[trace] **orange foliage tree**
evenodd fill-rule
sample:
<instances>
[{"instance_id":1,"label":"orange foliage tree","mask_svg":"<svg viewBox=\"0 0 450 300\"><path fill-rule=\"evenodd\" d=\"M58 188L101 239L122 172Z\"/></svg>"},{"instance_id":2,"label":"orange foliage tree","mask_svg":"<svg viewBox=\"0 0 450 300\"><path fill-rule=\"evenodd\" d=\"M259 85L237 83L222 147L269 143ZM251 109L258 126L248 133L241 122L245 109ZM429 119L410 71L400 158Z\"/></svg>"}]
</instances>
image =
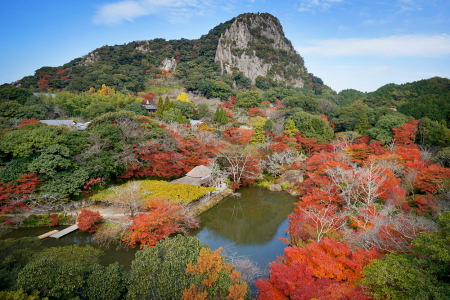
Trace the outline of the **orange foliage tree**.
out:
<instances>
[{"instance_id":1,"label":"orange foliage tree","mask_svg":"<svg viewBox=\"0 0 450 300\"><path fill-rule=\"evenodd\" d=\"M255 107L254 108L250 108L247 112L248 116L260 116L266 118L267 116L266 111L264 109Z\"/></svg>"},{"instance_id":2,"label":"orange foliage tree","mask_svg":"<svg viewBox=\"0 0 450 300\"><path fill-rule=\"evenodd\" d=\"M240 280L241 274L237 271L233 269L233 264L227 263L220 253L223 248L219 248L214 251L208 248L202 248L195 264L189 262L187 266L186 273L196 275L198 276L195 284L193 284L183 292L183 300L200 299L244 299L248 289L247 283Z\"/></svg>"},{"instance_id":3,"label":"orange foliage tree","mask_svg":"<svg viewBox=\"0 0 450 300\"><path fill-rule=\"evenodd\" d=\"M394 134L393 137L392 141L393 141L395 145L404 147L417 148L417 145L415 145L415 136L418 130L417 127L420 121L416 120L414 120L406 123L402 123L401 128L395 128L397 127L392 128Z\"/></svg>"},{"instance_id":4,"label":"orange foliage tree","mask_svg":"<svg viewBox=\"0 0 450 300\"><path fill-rule=\"evenodd\" d=\"M228 128L222 131L222 132L224 136L227 141L233 144L247 145L250 141L253 134L253 130L249 129L230 127L228 127Z\"/></svg>"},{"instance_id":5,"label":"orange foliage tree","mask_svg":"<svg viewBox=\"0 0 450 300\"><path fill-rule=\"evenodd\" d=\"M377 258L376 252L359 249L352 252L349 246L332 239L326 238L319 242L310 244L303 248L295 246L285 248L285 252L280 261L270 264L270 279L259 279L255 284L258 289L258 299L264 300L287 299L367 299L362 290L356 283L362 278L362 270L372 259Z\"/></svg>"},{"instance_id":6,"label":"orange foliage tree","mask_svg":"<svg viewBox=\"0 0 450 300\"><path fill-rule=\"evenodd\" d=\"M415 187L421 191L425 193L436 194L442 191L445 187L449 185L450 181L450 168L444 168L439 165L435 164L430 164L420 169L414 182Z\"/></svg>"},{"instance_id":7,"label":"orange foliage tree","mask_svg":"<svg viewBox=\"0 0 450 300\"><path fill-rule=\"evenodd\" d=\"M92 232L90 233L96 232L98 228L101 224L103 220L103 218L100 213L101 212L95 211L93 211L85 209L81 209L81 212L77 219L78 228L83 231Z\"/></svg>"},{"instance_id":8,"label":"orange foliage tree","mask_svg":"<svg viewBox=\"0 0 450 300\"><path fill-rule=\"evenodd\" d=\"M122 239L132 247L136 247L139 244L141 249L144 245L152 247L157 244L159 240L165 238L174 233L179 232L186 233L187 229L198 227L198 221L186 212L181 205L169 201L154 199L149 202L149 213L138 214L132 221L131 225L128 229L129 233Z\"/></svg>"},{"instance_id":9,"label":"orange foliage tree","mask_svg":"<svg viewBox=\"0 0 450 300\"><path fill-rule=\"evenodd\" d=\"M30 196L40 183L41 182L38 178L36 173L22 175L19 179L16 180L16 184L10 183L0 182L0 214L11 213L17 208L26 208L26 202Z\"/></svg>"},{"instance_id":10,"label":"orange foliage tree","mask_svg":"<svg viewBox=\"0 0 450 300\"><path fill-rule=\"evenodd\" d=\"M185 174L197 165L208 165L211 159L216 153L218 148L212 143L205 143L191 135L185 139L180 136L176 133L167 129L164 133L166 138L156 141L149 141L146 145L134 148L138 161L136 164L128 167L126 172L118 177L126 179L134 177L136 178L152 176L167 179L171 179L179 177Z\"/></svg>"}]
</instances>

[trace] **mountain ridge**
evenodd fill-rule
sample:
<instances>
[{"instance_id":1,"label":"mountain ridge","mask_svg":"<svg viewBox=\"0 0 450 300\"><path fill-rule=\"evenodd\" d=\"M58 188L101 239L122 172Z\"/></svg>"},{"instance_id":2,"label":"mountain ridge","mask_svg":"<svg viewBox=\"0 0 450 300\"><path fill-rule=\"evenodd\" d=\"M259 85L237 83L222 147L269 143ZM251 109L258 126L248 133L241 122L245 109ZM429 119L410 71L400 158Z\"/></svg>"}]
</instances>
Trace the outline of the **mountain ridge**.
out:
<instances>
[{"instance_id":1,"label":"mountain ridge","mask_svg":"<svg viewBox=\"0 0 450 300\"><path fill-rule=\"evenodd\" d=\"M144 90L150 79L160 77L170 73L177 77L186 81L200 72L206 79L224 80L234 87L242 86L246 88L260 81L265 81L271 84L280 83L302 87L313 78L307 72L303 59L295 50L289 40L285 36L280 21L275 17L267 13L245 13L218 25L198 39L167 40L160 38L151 40L135 41L123 45L105 46L95 49L83 57L76 58L60 67L44 67L37 69L34 75L25 77L17 82L17 86L45 90L66 90L80 92L86 91L91 87L98 88L105 84L119 90L136 92Z\"/></svg>"}]
</instances>

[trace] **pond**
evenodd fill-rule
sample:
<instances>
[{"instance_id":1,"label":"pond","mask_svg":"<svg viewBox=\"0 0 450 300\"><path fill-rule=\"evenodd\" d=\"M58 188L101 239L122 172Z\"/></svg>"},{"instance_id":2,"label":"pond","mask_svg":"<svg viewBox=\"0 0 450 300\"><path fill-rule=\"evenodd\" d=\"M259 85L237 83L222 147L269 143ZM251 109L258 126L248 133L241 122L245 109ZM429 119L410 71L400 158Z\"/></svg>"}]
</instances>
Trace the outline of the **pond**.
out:
<instances>
[{"instance_id":1,"label":"pond","mask_svg":"<svg viewBox=\"0 0 450 300\"><path fill-rule=\"evenodd\" d=\"M288 221L287 217L294 207L294 203L299 199L285 192L272 192L266 189L256 188L246 188L239 190L240 196L229 196L216 206L210 210L201 215L200 227L193 232L201 241L208 244L211 249L224 248L225 253L250 259L260 267L265 268L271 262L276 260L278 256L282 255L285 245L278 237L287 238Z\"/></svg>"},{"instance_id":2,"label":"pond","mask_svg":"<svg viewBox=\"0 0 450 300\"><path fill-rule=\"evenodd\" d=\"M292 196L284 192L273 192L259 188L246 188L239 190L240 196L229 196L216 206L201 215L199 228L190 233L196 235L203 243L207 243L211 249L224 248L225 253L250 259L263 269L271 262L276 260L278 256L282 255L285 245L278 237L287 238L287 216L293 209L298 198ZM58 239L49 238L42 240L45 247L64 246L72 244L84 245L91 243L91 234L80 231L76 231ZM117 261L129 269L137 249L103 249L106 255L102 258L102 263L109 264ZM22 228L6 234L1 238L32 236L37 236L54 229L62 229L65 227L39 227L37 228Z\"/></svg>"}]
</instances>

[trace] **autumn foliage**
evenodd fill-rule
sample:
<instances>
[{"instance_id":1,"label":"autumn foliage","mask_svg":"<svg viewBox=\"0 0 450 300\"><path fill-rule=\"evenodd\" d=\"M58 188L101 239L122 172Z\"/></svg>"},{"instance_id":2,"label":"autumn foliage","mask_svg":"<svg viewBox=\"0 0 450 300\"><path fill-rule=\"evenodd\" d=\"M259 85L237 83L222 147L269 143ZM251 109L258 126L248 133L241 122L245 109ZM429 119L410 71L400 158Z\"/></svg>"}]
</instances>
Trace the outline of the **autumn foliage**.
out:
<instances>
[{"instance_id":1,"label":"autumn foliage","mask_svg":"<svg viewBox=\"0 0 450 300\"><path fill-rule=\"evenodd\" d=\"M362 270L372 259L377 258L377 254L372 251L367 251L360 249L352 251L348 245L326 238L319 242L310 244L303 248L294 246L285 248L284 257L270 265L271 273L269 279L259 279L255 284L258 288L258 299L324 299L367 299L362 290L358 286L356 282L362 278Z\"/></svg>"},{"instance_id":2,"label":"autumn foliage","mask_svg":"<svg viewBox=\"0 0 450 300\"><path fill-rule=\"evenodd\" d=\"M201 248L196 264L188 263L186 271L187 274L193 274L198 276L198 281L183 292L183 300L200 299L244 299L248 288L247 283L240 281L241 274L233 269L233 265L230 263L226 263L224 257L222 257L220 253L222 248L214 250L207 248Z\"/></svg>"},{"instance_id":3,"label":"autumn foliage","mask_svg":"<svg viewBox=\"0 0 450 300\"><path fill-rule=\"evenodd\" d=\"M217 153L218 149L216 145L209 143L205 143L193 137L185 139L174 132L167 130L167 138L160 142L150 141L144 145L135 147L134 151L137 158L137 163L128 167L126 172L118 177L125 179L147 177L155 177L165 179L171 179L179 177L185 174L197 165L208 165L212 157Z\"/></svg>"},{"instance_id":4,"label":"autumn foliage","mask_svg":"<svg viewBox=\"0 0 450 300\"><path fill-rule=\"evenodd\" d=\"M136 247L138 244L142 249L145 245L150 247L157 244L159 240L167 237L176 232L186 233L187 229L198 227L198 221L190 216L183 208L181 205L169 201L154 199L148 203L149 213L138 214L132 221L132 225L128 228L129 232L123 239L126 242L132 247Z\"/></svg>"},{"instance_id":5,"label":"autumn foliage","mask_svg":"<svg viewBox=\"0 0 450 300\"><path fill-rule=\"evenodd\" d=\"M97 230L100 226L103 220L103 218L100 213L101 212L95 211L93 211L85 209L81 209L80 215L78 216L77 220L78 228L83 231L91 232L92 233L97 231Z\"/></svg>"},{"instance_id":6,"label":"autumn foliage","mask_svg":"<svg viewBox=\"0 0 450 300\"><path fill-rule=\"evenodd\" d=\"M18 180L17 178L16 183L10 183L0 182L0 214L11 213L17 208L26 208L26 202L30 196L41 182L38 178L36 173L22 175Z\"/></svg>"},{"instance_id":7,"label":"autumn foliage","mask_svg":"<svg viewBox=\"0 0 450 300\"><path fill-rule=\"evenodd\" d=\"M233 144L248 145L254 132L253 130L249 129L242 128L228 127L228 128L222 131L222 132L224 136L227 141Z\"/></svg>"},{"instance_id":8,"label":"autumn foliage","mask_svg":"<svg viewBox=\"0 0 450 300\"><path fill-rule=\"evenodd\" d=\"M412 211L421 215L431 215L440 210L439 203L449 185L450 169L429 162L421 157L420 151L414 143L417 122L409 122L394 130L394 146L390 149L377 142L371 143L370 139L360 138L350 141L335 142L330 150L329 145L317 152L312 151L304 163L305 167L304 181L296 183L296 188L301 197L294 210L289 216L289 244L301 246L320 241L327 237L346 239L349 244L366 249L376 249L381 253L392 251L407 253L411 250L411 241L421 233L433 228L426 219L422 219L411 214ZM303 139L298 133L296 139Z\"/></svg>"}]
</instances>

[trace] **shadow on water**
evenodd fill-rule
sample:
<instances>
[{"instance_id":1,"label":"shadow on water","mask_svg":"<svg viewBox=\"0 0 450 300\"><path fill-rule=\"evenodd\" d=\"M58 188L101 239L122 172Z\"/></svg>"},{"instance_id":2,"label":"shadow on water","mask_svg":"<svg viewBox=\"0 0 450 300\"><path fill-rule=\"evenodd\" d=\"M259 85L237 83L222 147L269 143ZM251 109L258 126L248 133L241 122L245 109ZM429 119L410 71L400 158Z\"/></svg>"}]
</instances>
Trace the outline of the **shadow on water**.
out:
<instances>
[{"instance_id":1,"label":"shadow on water","mask_svg":"<svg viewBox=\"0 0 450 300\"><path fill-rule=\"evenodd\" d=\"M298 198L292 196L285 192L272 192L265 189L255 188L246 188L240 190L240 197L232 196L227 197L215 207L201 215L200 220L200 228L192 232L204 243L206 243L213 249L223 247L227 253L243 256L250 259L263 268L283 254L283 250L286 245L278 237L287 238L286 230L288 226L287 215L291 213Z\"/></svg>"},{"instance_id":2,"label":"shadow on water","mask_svg":"<svg viewBox=\"0 0 450 300\"><path fill-rule=\"evenodd\" d=\"M193 230L190 234L198 237L203 243L207 244L211 249L224 248L222 253L237 258L246 258L257 264L263 271L267 271L269 263L276 260L277 256L281 256L286 245L278 237L287 238L286 230L288 226L287 215L291 213L298 198L283 192L272 192L261 188L241 188L239 197L229 196L216 206L200 216L200 228ZM117 249L113 245L110 249L99 248L105 252L101 260L102 264L107 265L116 261L123 265L126 269L130 269L131 263L135 256L137 249L125 248ZM68 246L73 244L82 245L90 244L97 247L91 240L92 235L78 230L59 239L47 238L42 241L44 247ZM2 239L12 237L36 236L55 229L61 230L68 226L20 228L2 236ZM253 293L256 287L251 286Z\"/></svg>"},{"instance_id":3,"label":"shadow on water","mask_svg":"<svg viewBox=\"0 0 450 300\"><path fill-rule=\"evenodd\" d=\"M58 239L48 238L41 240L43 247L57 247L75 244L82 246L89 244L94 247L101 249L104 253L100 260L101 264L108 265L117 261L127 269L130 269L132 260L133 260L137 249L129 248L119 248L112 246L109 248L101 248L92 242L92 234L78 230ZM2 239L10 238L31 237L40 235L55 229L61 230L69 226L56 226L52 227L44 227L22 228L13 231L2 236Z\"/></svg>"}]
</instances>

